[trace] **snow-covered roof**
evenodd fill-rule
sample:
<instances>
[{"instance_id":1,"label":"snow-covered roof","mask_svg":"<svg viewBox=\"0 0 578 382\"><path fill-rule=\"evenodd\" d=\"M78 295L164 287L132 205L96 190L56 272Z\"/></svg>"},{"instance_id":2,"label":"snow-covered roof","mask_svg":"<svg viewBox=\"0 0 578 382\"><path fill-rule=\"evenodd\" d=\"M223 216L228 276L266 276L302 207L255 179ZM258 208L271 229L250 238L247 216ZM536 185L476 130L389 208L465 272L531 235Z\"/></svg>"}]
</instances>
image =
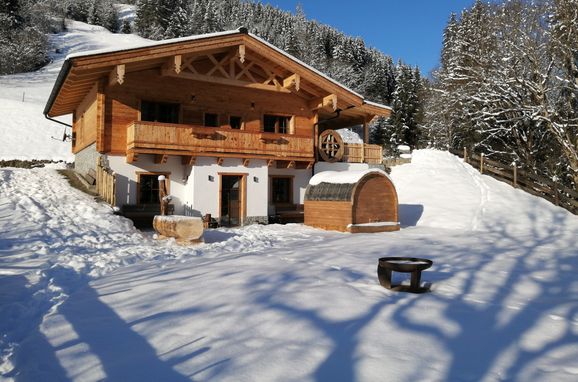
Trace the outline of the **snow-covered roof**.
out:
<instances>
[{"instance_id":1,"label":"snow-covered roof","mask_svg":"<svg viewBox=\"0 0 578 382\"><path fill-rule=\"evenodd\" d=\"M66 60L83 57L103 54L116 53L139 49L159 46L205 39L210 38L237 34L241 33L240 30L231 30L227 31L219 32L197 35L163 40L138 43L120 48L109 48L73 53L66 56Z\"/></svg>"},{"instance_id":2,"label":"snow-covered roof","mask_svg":"<svg viewBox=\"0 0 578 382\"><path fill-rule=\"evenodd\" d=\"M377 107L382 108L383 108L390 110L394 110L391 107L375 102L369 100L365 100L364 98L364 103L368 105Z\"/></svg>"},{"instance_id":3,"label":"snow-covered roof","mask_svg":"<svg viewBox=\"0 0 578 382\"><path fill-rule=\"evenodd\" d=\"M344 128L335 130L340 136L344 143L355 144L361 144L363 143L363 139L361 138L357 132L351 130L351 128Z\"/></svg>"},{"instance_id":4,"label":"snow-covered roof","mask_svg":"<svg viewBox=\"0 0 578 382\"><path fill-rule=\"evenodd\" d=\"M373 173L377 173L381 174L385 176L391 180L386 172L382 170L378 169L367 169L363 170L341 171L324 171L319 173L315 175L310 179L309 184L314 186L322 183L339 184L352 184L356 183L361 179L368 174Z\"/></svg>"}]
</instances>

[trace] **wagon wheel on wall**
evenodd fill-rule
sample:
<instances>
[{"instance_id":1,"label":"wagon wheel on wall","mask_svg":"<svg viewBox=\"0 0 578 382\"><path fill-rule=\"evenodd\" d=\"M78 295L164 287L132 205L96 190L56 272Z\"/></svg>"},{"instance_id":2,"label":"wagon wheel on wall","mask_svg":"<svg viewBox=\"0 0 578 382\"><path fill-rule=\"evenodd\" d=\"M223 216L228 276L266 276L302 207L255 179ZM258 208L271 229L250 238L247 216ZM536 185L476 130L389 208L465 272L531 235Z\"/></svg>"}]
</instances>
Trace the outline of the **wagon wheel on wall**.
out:
<instances>
[{"instance_id":1,"label":"wagon wheel on wall","mask_svg":"<svg viewBox=\"0 0 578 382\"><path fill-rule=\"evenodd\" d=\"M343 157L344 151L344 145L343 141L341 137L336 131L330 129L322 132L319 137L319 152L323 160L327 162L335 162L339 161Z\"/></svg>"}]
</instances>

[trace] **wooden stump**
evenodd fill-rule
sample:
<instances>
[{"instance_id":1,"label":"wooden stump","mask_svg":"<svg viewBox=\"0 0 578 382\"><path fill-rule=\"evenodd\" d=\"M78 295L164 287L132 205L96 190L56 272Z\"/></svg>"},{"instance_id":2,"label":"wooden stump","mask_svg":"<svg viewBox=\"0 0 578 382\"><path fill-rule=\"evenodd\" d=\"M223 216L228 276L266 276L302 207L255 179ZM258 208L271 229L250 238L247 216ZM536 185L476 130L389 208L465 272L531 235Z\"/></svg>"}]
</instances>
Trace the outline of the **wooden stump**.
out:
<instances>
[{"instance_id":1,"label":"wooden stump","mask_svg":"<svg viewBox=\"0 0 578 382\"><path fill-rule=\"evenodd\" d=\"M202 242L204 229L203 224L203 220L199 217L171 215L155 215L153 222L153 226L157 233L163 238L171 237L176 239L180 243L187 243Z\"/></svg>"}]
</instances>

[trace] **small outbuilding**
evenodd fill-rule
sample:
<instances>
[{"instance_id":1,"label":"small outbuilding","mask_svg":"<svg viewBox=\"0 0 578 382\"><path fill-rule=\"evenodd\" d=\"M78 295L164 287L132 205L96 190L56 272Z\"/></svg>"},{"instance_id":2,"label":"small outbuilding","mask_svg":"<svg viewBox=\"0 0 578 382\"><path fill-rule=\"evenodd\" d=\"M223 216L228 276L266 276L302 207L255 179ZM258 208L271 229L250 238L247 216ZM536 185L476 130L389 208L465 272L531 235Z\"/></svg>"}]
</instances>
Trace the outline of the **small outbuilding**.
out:
<instances>
[{"instance_id":1,"label":"small outbuilding","mask_svg":"<svg viewBox=\"0 0 578 382\"><path fill-rule=\"evenodd\" d=\"M304 224L328 230L334 230L355 233L383 232L399 230L398 213L398 198L393 182L384 171L377 169L358 171L345 171L341 172L329 171L321 172L312 177L306 190L304 202Z\"/></svg>"}]
</instances>

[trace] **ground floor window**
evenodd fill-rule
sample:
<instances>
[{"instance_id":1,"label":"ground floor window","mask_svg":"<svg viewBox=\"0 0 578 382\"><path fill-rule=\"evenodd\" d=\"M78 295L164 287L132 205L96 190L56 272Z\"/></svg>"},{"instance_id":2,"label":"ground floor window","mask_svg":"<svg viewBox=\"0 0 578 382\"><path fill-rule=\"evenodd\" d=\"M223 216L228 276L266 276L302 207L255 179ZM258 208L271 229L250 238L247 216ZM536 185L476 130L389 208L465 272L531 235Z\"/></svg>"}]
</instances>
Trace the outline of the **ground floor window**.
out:
<instances>
[{"instance_id":1,"label":"ground floor window","mask_svg":"<svg viewBox=\"0 0 578 382\"><path fill-rule=\"evenodd\" d=\"M275 176L271 178L271 202L274 204L291 204L293 201L292 189L293 183L293 177L285 176Z\"/></svg>"},{"instance_id":2,"label":"ground floor window","mask_svg":"<svg viewBox=\"0 0 578 382\"><path fill-rule=\"evenodd\" d=\"M138 188L137 203L141 205L144 204L160 204L159 195L159 184L158 177L163 174L166 177L167 189L169 184L169 174L165 173L138 173Z\"/></svg>"}]
</instances>

